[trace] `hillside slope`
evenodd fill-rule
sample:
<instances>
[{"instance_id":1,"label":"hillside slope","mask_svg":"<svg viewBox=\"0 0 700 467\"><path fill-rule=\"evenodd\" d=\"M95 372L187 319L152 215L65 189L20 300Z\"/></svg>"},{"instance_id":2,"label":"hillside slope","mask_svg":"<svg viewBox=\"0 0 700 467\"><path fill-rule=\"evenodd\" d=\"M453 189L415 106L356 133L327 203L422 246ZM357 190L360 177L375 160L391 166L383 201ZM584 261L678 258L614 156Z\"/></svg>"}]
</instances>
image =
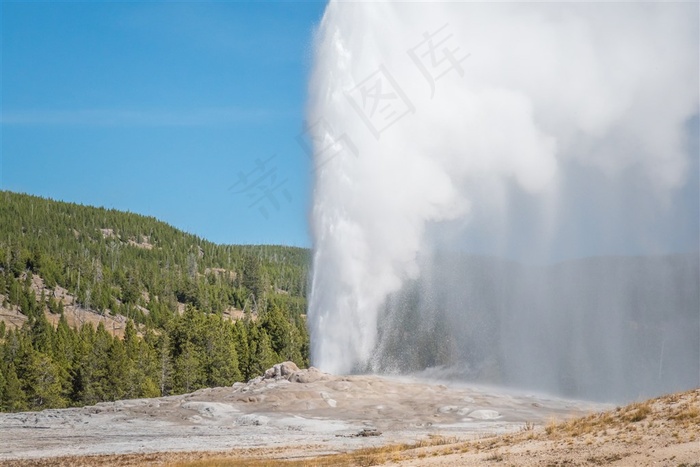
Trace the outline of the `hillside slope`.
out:
<instances>
[{"instance_id":1,"label":"hillside slope","mask_svg":"<svg viewBox=\"0 0 700 467\"><path fill-rule=\"evenodd\" d=\"M0 191L0 412L80 405L129 397L150 397L190 391L205 386L231 384L248 378L281 359L293 360L303 367L308 363L308 340L304 318L309 250L291 247L218 245L179 230L150 217Z\"/></svg>"}]
</instances>

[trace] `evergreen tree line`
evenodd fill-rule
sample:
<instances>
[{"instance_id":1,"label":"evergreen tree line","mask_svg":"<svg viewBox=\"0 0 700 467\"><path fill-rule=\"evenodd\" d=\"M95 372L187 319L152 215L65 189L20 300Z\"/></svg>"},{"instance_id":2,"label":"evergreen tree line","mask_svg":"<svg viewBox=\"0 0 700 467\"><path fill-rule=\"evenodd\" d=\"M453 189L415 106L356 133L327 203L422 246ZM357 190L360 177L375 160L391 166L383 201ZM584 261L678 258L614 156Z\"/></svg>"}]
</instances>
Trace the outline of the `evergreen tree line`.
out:
<instances>
[{"instance_id":1,"label":"evergreen tree line","mask_svg":"<svg viewBox=\"0 0 700 467\"><path fill-rule=\"evenodd\" d=\"M131 398L154 397L185 393L205 387L225 386L257 376L279 361L291 360L302 366L307 365L308 341L303 320L291 316L273 302L262 318L255 320L248 318L232 322L219 315L202 313L190 306L163 329L147 329L141 337L132 320L127 322L123 339L110 335L101 321L96 330L91 324L85 324L78 329L71 328L62 314L55 328L43 313L34 314L21 328L9 330L0 322L0 411L17 411L90 405L100 402Z\"/></svg>"}]
</instances>

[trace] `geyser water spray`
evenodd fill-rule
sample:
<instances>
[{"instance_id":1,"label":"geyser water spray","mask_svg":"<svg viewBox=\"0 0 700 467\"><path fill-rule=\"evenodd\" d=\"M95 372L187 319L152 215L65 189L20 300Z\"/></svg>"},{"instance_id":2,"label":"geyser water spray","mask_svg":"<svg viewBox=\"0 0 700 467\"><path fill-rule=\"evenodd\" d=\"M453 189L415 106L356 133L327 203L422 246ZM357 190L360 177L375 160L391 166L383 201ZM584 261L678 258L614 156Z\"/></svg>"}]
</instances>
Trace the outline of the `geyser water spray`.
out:
<instances>
[{"instance_id":1,"label":"geyser water spray","mask_svg":"<svg viewBox=\"0 0 700 467\"><path fill-rule=\"evenodd\" d=\"M697 136L697 129L687 130L698 110L698 8L697 4L609 3L329 3L317 33L310 91L308 132L314 145L315 179L312 215L314 250L312 285L308 311L313 364L332 373L392 369L391 359L407 354L395 346L423 328L425 346L438 339L455 339L446 352L468 367L471 359L484 362L483 353L496 353L492 373L499 382L523 382L502 355L519 354L502 340L529 342L512 324L524 316L540 322L520 326L521 330L558 333L557 323L566 321L566 311L552 304L546 278L531 287L507 276L518 268L500 265L498 275L473 273L480 266L472 260L471 274L443 260L470 252L544 264L556 259L609 254L643 254L697 248L697 175L697 160L687 142ZM492 313L499 319L482 330L494 339L475 332L455 336L449 328L477 329ZM438 359L416 359L409 369L443 363ZM555 348L522 353L532 360L544 358ZM520 299L528 309L547 310L518 315ZM486 299L485 288L495 295L498 306ZM600 346L614 341L614 334L601 339ZM475 287L475 277L483 279L483 287ZM527 299L517 290L528 290Z\"/></svg>"}]
</instances>

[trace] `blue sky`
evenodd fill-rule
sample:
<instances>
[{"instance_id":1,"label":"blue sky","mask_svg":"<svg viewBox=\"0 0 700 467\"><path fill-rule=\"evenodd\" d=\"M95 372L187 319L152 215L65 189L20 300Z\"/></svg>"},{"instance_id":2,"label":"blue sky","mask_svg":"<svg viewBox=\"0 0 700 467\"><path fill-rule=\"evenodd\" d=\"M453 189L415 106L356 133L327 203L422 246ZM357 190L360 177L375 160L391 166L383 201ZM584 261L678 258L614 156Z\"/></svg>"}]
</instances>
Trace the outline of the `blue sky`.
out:
<instances>
[{"instance_id":1,"label":"blue sky","mask_svg":"<svg viewBox=\"0 0 700 467\"><path fill-rule=\"evenodd\" d=\"M307 77L311 63L311 39L324 10L324 2L286 3L63 3L2 3L2 126L0 188L149 215L218 243L267 243L309 246L308 215L312 163L296 139L303 129Z\"/></svg>"},{"instance_id":2,"label":"blue sky","mask_svg":"<svg viewBox=\"0 0 700 467\"><path fill-rule=\"evenodd\" d=\"M218 243L279 244L311 246L308 221L312 177L310 158L297 141L304 125L307 79L312 60L312 36L325 8L325 2L177 2L2 2L0 188L80 203L119 209L149 215ZM655 222L656 234L676 250L698 249L698 120L689 124L692 156L689 183L674 197L674 209ZM630 228L617 231L620 245L629 245ZM608 252L587 240L585 254ZM574 229L575 222L562 222Z\"/></svg>"}]
</instances>

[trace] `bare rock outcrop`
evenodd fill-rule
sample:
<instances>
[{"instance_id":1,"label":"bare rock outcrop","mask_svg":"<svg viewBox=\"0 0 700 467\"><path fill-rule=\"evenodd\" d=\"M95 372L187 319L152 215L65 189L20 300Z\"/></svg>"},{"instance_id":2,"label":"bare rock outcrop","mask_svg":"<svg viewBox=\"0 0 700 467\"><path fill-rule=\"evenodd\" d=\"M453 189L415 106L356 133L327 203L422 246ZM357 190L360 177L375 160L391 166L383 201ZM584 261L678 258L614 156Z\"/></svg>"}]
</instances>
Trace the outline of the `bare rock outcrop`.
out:
<instances>
[{"instance_id":1,"label":"bare rock outcrop","mask_svg":"<svg viewBox=\"0 0 700 467\"><path fill-rule=\"evenodd\" d=\"M314 367L309 367L311 368L297 371L288 379L292 382L299 383L313 383L319 381L327 381L332 377L327 373L323 372Z\"/></svg>"},{"instance_id":2,"label":"bare rock outcrop","mask_svg":"<svg viewBox=\"0 0 700 467\"><path fill-rule=\"evenodd\" d=\"M263 379L289 379L295 372L300 371L298 367L295 363L290 361L288 361L281 363L277 364L270 368L266 370L263 376Z\"/></svg>"},{"instance_id":3,"label":"bare rock outcrop","mask_svg":"<svg viewBox=\"0 0 700 467\"><path fill-rule=\"evenodd\" d=\"M289 361L277 364L265 371L264 375L251 381L251 383L256 383L267 380L272 380L276 381L285 380L295 383L312 383L320 381L328 381L332 376L313 367L306 369L299 369L294 362Z\"/></svg>"}]
</instances>

